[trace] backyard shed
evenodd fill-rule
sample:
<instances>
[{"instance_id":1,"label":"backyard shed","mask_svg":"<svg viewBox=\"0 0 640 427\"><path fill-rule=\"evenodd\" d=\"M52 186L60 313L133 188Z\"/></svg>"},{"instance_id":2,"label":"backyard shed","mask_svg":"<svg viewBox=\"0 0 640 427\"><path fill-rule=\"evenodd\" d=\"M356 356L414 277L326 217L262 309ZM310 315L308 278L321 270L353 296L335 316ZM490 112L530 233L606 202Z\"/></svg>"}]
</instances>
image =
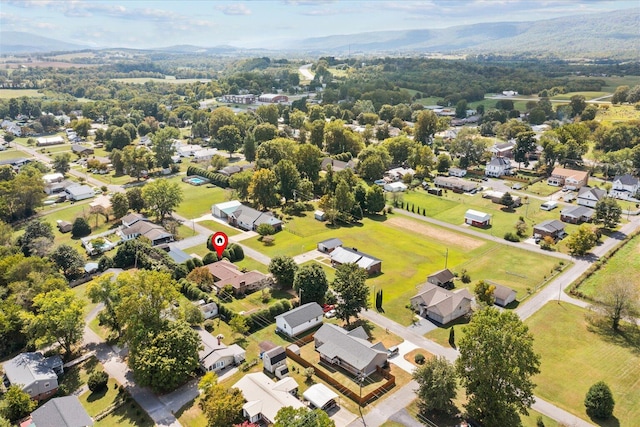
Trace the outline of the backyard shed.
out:
<instances>
[{"instance_id":1,"label":"backyard shed","mask_svg":"<svg viewBox=\"0 0 640 427\"><path fill-rule=\"evenodd\" d=\"M474 226L479 227L485 227L490 225L491 215L486 213L470 209L466 211L464 218L465 224Z\"/></svg>"},{"instance_id":2,"label":"backyard shed","mask_svg":"<svg viewBox=\"0 0 640 427\"><path fill-rule=\"evenodd\" d=\"M337 400L339 396L333 391L322 383L317 383L308 388L303 394L304 399L310 402L313 407L318 408L325 410L337 404Z\"/></svg>"}]
</instances>

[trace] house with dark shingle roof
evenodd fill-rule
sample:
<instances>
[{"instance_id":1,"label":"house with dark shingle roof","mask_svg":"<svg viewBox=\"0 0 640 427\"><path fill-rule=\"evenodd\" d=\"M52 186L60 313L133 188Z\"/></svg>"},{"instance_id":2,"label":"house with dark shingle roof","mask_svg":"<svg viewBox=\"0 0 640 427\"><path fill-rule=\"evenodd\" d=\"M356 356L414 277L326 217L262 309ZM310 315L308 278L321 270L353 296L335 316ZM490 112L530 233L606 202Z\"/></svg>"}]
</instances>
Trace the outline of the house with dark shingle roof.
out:
<instances>
[{"instance_id":1,"label":"house with dark shingle roof","mask_svg":"<svg viewBox=\"0 0 640 427\"><path fill-rule=\"evenodd\" d=\"M318 303L314 302L308 303L281 314L275 317L277 330L289 336L293 337L311 329L316 326L322 323L323 319L323 309Z\"/></svg>"},{"instance_id":2,"label":"house with dark shingle roof","mask_svg":"<svg viewBox=\"0 0 640 427\"><path fill-rule=\"evenodd\" d=\"M431 274L427 278L427 282L435 285L441 287L449 288L453 288L453 280L455 279L455 275L448 269L444 269Z\"/></svg>"},{"instance_id":3,"label":"house with dark shingle roof","mask_svg":"<svg viewBox=\"0 0 640 427\"><path fill-rule=\"evenodd\" d=\"M465 289L455 292L439 287L431 283L426 283L418 294L410 299L411 307L421 316L435 321L441 324L446 324L471 312L471 305L473 301L472 295Z\"/></svg>"},{"instance_id":4,"label":"house with dark shingle roof","mask_svg":"<svg viewBox=\"0 0 640 427\"><path fill-rule=\"evenodd\" d=\"M583 222L590 222L594 214L594 210L588 207L584 206L568 206L561 211L560 216L561 221L576 224Z\"/></svg>"},{"instance_id":5,"label":"house with dark shingle roof","mask_svg":"<svg viewBox=\"0 0 640 427\"><path fill-rule=\"evenodd\" d=\"M262 354L263 366L265 370L273 374L278 367L286 365L286 360L287 358L285 349L281 346L278 346L270 350L266 351Z\"/></svg>"},{"instance_id":6,"label":"house with dark shingle roof","mask_svg":"<svg viewBox=\"0 0 640 427\"><path fill-rule=\"evenodd\" d=\"M72 395L70 396L58 397L50 400L41 406L33 412L30 417L31 421L30 427L85 427L94 425L93 421L80 402L77 396Z\"/></svg>"},{"instance_id":7,"label":"house with dark shingle roof","mask_svg":"<svg viewBox=\"0 0 640 427\"><path fill-rule=\"evenodd\" d=\"M629 174L624 174L626 175L616 176L613 181L612 187L610 191L610 196L619 199L628 200L636 197L640 188L640 180L637 178Z\"/></svg>"},{"instance_id":8,"label":"house with dark shingle roof","mask_svg":"<svg viewBox=\"0 0 640 427\"><path fill-rule=\"evenodd\" d=\"M606 190L601 189L597 188L585 187L581 187L578 193L577 200L577 204L579 205L594 208L597 202L606 197Z\"/></svg>"},{"instance_id":9,"label":"house with dark shingle roof","mask_svg":"<svg viewBox=\"0 0 640 427\"><path fill-rule=\"evenodd\" d=\"M362 325L350 332L333 324L326 323L314 334L315 348L323 362L341 367L354 375L361 375L368 376L377 370L375 368L382 368L387 364L388 354L387 350L381 342L374 344L368 341L368 336Z\"/></svg>"},{"instance_id":10,"label":"house with dark shingle roof","mask_svg":"<svg viewBox=\"0 0 640 427\"><path fill-rule=\"evenodd\" d=\"M548 236L557 239L563 235L565 228L565 224L558 220L546 220L534 226L533 233L534 231L534 236L546 237Z\"/></svg>"}]
</instances>

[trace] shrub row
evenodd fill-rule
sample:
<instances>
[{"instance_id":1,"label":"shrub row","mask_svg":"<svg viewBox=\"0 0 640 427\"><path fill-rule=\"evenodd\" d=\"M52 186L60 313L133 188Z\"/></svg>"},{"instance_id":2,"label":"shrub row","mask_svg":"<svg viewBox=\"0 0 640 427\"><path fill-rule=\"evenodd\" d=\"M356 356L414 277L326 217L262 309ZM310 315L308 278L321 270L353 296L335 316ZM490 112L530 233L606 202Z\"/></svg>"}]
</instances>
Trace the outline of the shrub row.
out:
<instances>
[{"instance_id":1,"label":"shrub row","mask_svg":"<svg viewBox=\"0 0 640 427\"><path fill-rule=\"evenodd\" d=\"M203 177L209 179L213 184L226 189L229 185L229 177L219 173L215 172L211 172L204 169L192 166L189 166L187 170L187 176L195 175Z\"/></svg>"},{"instance_id":2,"label":"shrub row","mask_svg":"<svg viewBox=\"0 0 640 427\"><path fill-rule=\"evenodd\" d=\"M241 246L235 243L230 243L224 251L223 250L222 256L223 260L225 258L232 262L240 261L244 259L244 252ZM213 234L208 237L207 242L207 247L211 252L205 255L203 259L203 264L210 264L219 261L217 254L218 253L212 252L216 249L212 246L211 242Z\"/></svg>"},{"instance_id":3,"label":"shrub row","mask_svg":"<svg viewBox=\"0 0 640 427\"><path fill-rule=\"evenodd\" d=\"M203 300L206 302L210 302L211 298L209 294L203 291L195 284L190 282L183 278L178 281L179 287L180 292L187 298L192 301Z\"/></svg>"},{"instance_id":4,"label":"shrub row","mask_svg":"<svg viewBox=\"0 0 640 427\"><path fill-rule=\"evenodd\" d=\"M290 310L292 306L288 299L281 299L263 310L250 314L247 318L247 324L251 332L254 332L261 329L274 322L276 316Z\"/></svg>"},{"instance_id":5,"label":"shrub row","mask_svg":"<svg viewBox=\"0 0 640 427\"><path fill-rule=\"evenodd\" d=\"M343 152L345 153L341 153L330 156L335 160L347 162L353 158L353 156L351 152Z\"/></svg>"}]
</instances>

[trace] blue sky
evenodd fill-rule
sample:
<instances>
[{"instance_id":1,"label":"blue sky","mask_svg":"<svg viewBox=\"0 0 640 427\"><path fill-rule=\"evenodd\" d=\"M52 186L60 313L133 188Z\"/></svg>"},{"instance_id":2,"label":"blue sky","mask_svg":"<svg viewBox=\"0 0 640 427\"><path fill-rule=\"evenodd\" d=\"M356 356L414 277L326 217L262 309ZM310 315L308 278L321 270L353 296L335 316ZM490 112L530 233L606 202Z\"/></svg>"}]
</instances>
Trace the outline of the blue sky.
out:
<instances>
[{"instance_id":1,"label":"blue sky","mask_svg":"<svg viewBox=\"0 0 640 427\"><path fill-rule=\"evenodd\" d=\"M329 35L351 34L369 31L442 28L484 22L515 21L529 21L585 13L606 12L619 9L640 8L640 0L559 0L526 1L522 0L428 0L423 1L397 0L358 1L324 0L171 1L167 0L146 1L124 0L0 0L0 29L7 31L24 31L69 42L98 47L115 47L148 48L185 44L209 47L219 45L268 48L282 47L288 40Z\"/></svg>"}]
</instances>

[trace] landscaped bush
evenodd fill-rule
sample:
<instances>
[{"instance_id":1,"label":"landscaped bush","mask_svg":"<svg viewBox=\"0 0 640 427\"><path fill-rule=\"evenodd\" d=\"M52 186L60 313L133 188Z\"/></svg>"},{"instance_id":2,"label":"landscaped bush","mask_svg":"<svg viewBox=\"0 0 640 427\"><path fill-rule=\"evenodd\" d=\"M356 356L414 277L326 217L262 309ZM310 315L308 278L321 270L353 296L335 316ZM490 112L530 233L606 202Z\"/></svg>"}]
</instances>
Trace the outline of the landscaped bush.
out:
<instances>
[{"instance_id":1,"label":"landscaped bush","mask_svg":"<svg viewBox=\"0 0 640 427\"><path fill-rule=\"evenodd\" d=\"M203 300L207 302L211 300L211 298L209 294L203 291L195 284L190 282L184 278L183 278L178 281L179 287L180 292L186 297L190 300L195 301L199 300Z\"/></svg>"},{"instance_id":2,"label":"landscaped bush","mask_svg":"<svg viewBox=\"0 0 640 427\"><path fill-rule=\"evenodd\" d=\"M422 365L425 361L425 357L423 354L419 353L418 353L414 356L414 360L416 364Z\"/></svg>"},{"instance_id":3,"label":"landscaped bush","mask_svg":"<svg viewBox=\"0 0 640 427\"><path fill-rule=\"evenodd\" d=\"M103 272L110 268L112 268L114 265L113 259L106 255L103 255L100 259L98 263L98 266L99 270Z\"/></svg>"},{"instance_id":4,"label":"landscaped bush","mask_svg":"<svg viewBox=\"0 0 640 427\"><path fill-rule=\"evenodd\" d=\"M504 239L511 242L519 242L520 240L516 233L510 232L506 232L504 235Z\"/></svg>"},{"instance_id":5,"label":"landscaped bush","mask_svg":"<svg viewBox=\"0 0 640 427\"><path fill-rule=\"evenodd\" d=\"M96 371L90 375L87 384L90 391L95 392L100 391L106 389L109 377L107 373L103 371Z\"/></svg>"},{"instance_id":6,"label":"landscaped bush","mask_svg":"<svg viewBox=\"0 0 640 427\"><path fill-rule=\"evenodd\" d=\"M208 252L203 258L202 260L204 265L207 265L218 261L217 253L213 252Z\"/></svg>"},{"instance_id":7,"label":"landscaped bush","mask_svg":"<svg viewBox=\"0 0 640 427\"><path fill-rule=\"evenodd\" d=\"M612 416L615 404L613 396L610 389L606 383L601 380L590 387L589 391L586 395L584 404L585 404L587 414L592 418L607 419Z\"/></svg>"}]
</instances>

